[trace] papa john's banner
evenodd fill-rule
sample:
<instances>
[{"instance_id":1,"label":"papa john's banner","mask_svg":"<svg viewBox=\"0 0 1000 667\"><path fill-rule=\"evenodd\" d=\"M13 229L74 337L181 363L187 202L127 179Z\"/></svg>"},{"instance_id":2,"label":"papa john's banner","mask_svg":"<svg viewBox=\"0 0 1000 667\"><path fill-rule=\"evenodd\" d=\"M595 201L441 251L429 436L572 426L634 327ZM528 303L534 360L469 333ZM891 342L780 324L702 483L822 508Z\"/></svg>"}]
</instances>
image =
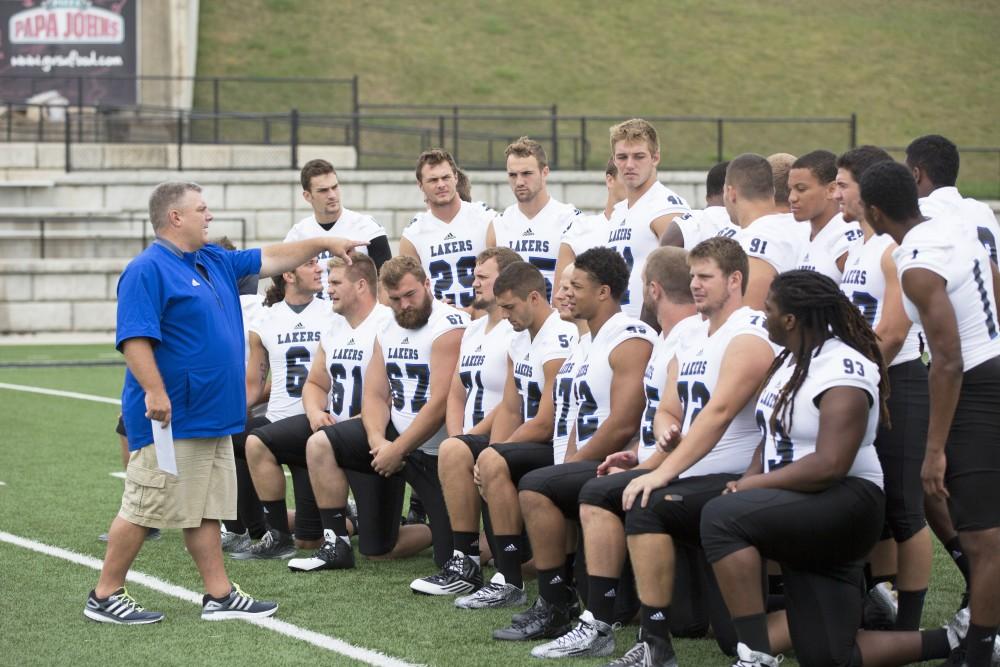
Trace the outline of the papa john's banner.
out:
<instances>
[{"instance_id":1,"label":"papa john's banner","mask_svg":"<svg viewBox=\"0 0 1000 667\"><path fill-rule=\"evenodd\" d=\"M135 105L137 88L135 77L137 69L136 8L137 0L0 0L0 101L18 103L45 91L57 91L73 105Z\"/></svg>"}]
</instances>

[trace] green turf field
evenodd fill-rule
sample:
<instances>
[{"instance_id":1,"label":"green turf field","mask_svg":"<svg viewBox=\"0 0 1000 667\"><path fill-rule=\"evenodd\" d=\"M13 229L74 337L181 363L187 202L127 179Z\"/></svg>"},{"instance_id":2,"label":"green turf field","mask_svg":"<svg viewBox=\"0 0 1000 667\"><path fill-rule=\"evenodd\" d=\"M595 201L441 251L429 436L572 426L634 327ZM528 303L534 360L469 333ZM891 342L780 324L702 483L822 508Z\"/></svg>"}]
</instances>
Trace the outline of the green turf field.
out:
<instances>
[{"instance_id":1,"label":"green turf field","mask_svg":"<svg viewBox=\"0 0 1000 667\"><path fill-rule=\"evenodd\" d=\"M108 660L161 665L243 665L249 660L263 664L354 664L341 655L238 621L206 623L199 620L197 606L132 583L129 589L142 604L167 613L164 623L143 627L104 626L86 620L81 613L86 594L96 581L96 571L0 541L0 635L3 639L3 665L94 664ZM360 559L355 571L292 575L281 562L229 562L228 571L249 593L281 602L277 619L412 663L432 665L538 665L526 645L492 642L489 632L510 620L505 611L469 612L453 608L448 600L411 595L407 583L435 571L429 552L408 561L373 563ZM0 531L102 559L103 545L96 536L105 531L118 506L123 482L108 474L120 468L114 424L119 410L115 405L0 389ZM117 398L123 370L119 367L5 368L1 365L30 358L36 361L106 359L110 346L0 347L0 383L32 386ZM199 591L199 580L178 531L166 531L162 540L145 545L134 568L192 591ZM961 578L940 547L923 620L926 627L947 621L960 599ZM677 640L675 645L683 665L729 665L711 640ZM628 625L618 633L618 655L631 646L636 628ZM578 664L603 664L595 658Z\"/></svg>"}]
</instances>

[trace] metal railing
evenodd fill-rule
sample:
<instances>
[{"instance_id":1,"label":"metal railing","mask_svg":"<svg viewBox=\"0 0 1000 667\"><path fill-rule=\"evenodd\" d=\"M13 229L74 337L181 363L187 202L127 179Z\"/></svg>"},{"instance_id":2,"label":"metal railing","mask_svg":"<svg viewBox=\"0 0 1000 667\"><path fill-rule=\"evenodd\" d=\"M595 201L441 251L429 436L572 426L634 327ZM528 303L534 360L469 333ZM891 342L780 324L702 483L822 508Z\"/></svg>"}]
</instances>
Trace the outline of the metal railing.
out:
<instances>
[{"instance_id":1,"label":"metal railing","mask_svg":"<svg viewBox=\"0 0 1000 667\"><path fill-rule=\"evenodd\" d=\"M220 168L233 169L300 168L299 147L303 145L343 145L355 148L358 169L411 169L419 152L435 146L449 150L465 170L504 170L504 147L525 134L544 143L552 169L575 170L603 170L610 155L607 129L622 118L615 116L559 115L557 107L489 107L442 105L361 105L361 112L339 114L292 111L277 113L200 112L160 107L126 107L60 108L57 120L49 118L48 106L8 103L0 106L0 136L4 141L55 142L63 143L65 171L93 168L74 156L74 147L97 143L156 144L167 147L172 159L145 167L185 169L185 146L243 144L272 147L269 157L254 165L196 165L200 169ZM846 117L643 116L658 127L662 145L661 170L701 170L742 152L770 153L779 150L799 155L820 146L839 152L857 145L857 115ZM973 197L1000 199L1000 147L962 147L961 188ZM901 158L904 147L886 148Z\"/></svg>"},{"instance_id":2,"label":"metal railing","mask_svg":"<svg viewBox=\"0 0 1000 667\"><path fill-rule=\"evenodd\" d=\"M240 111L249 107L268 112L285 112L290 105L306 111L345 113L357 113L359 108L359 79L357 75L346 78L293 77L187 76L147 75L54 76L2 73L0 77L1 101L24 101L39 92L55 90L80 112L86 107L107 106L169 106L166 100L178 95L177 86L191 85L192 110L216 113ZM115 84L120 82L126 87L135 86L136 102L115 99ZM263 89L269 94L260 94Z\"/></svg>"}]
</instances>

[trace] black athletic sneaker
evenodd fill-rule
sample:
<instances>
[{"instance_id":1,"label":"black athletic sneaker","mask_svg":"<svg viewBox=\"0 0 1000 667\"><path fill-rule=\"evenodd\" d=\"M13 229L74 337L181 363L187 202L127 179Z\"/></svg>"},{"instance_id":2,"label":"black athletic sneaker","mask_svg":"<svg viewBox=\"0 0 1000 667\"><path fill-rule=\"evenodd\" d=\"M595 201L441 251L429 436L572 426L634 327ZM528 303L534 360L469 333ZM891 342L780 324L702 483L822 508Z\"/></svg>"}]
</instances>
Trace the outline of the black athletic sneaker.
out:
<instances>
[{"instance_id":1,"label":"black athletic sneaker","mask_svg":"<svg viewBox=\"0 0 1000 667\"><path fill-rule=\"evenodd\" d=\"M410 587L414 593L428 595L449 595L469 593L482 587L483 583L481 568L472 558L459 551L455 550L452 556L439 573L412 581Z\"/></svg>"},{"instance_id":2,"label":"black athletic sneaker","mask_svg":"<svg viewBox=\"0 0 1000 667\"><path fill-rule=\"evenodd\" d=\"M351 569L355 567L355 560L352 546L350 542L334 535L332 539L327 538L317 551L308 558L297 558L289 560L288 565L289 569L294 572L308 572L324 570Z\"/></svg>"},{"instance_id":3,"label":"black athletic sneaker","mask_svg":"<svg viewBox=\"0 0 1000 667\"><path fill-rule=\"evenodd\" d=\"M881 631L889 631L894 630L898 606L894 591L888 582L883 582L871 588L864 601L862 619L862 628L866 630Z\"/></svg>"},{"instance_id":4,"label":"black athletic sneaker","mask_svg":"<svg viewBox=\"0 0 1000 667\"><path fill-rule=\"evenodd\" d=\"M288 559L294 556L297 551L294 544L294 540L291 535L281 533L274 529L269 529L260 540L244 551L231 553L231 558L241 560L268 559Z\"/></svg>"},{"instance_id":5,"label":"black athletic sneaker","mask_svg":"<svg viewBox=\"0 0 1000 667\"><path fill-rule=\"evenodd\" d=\"M515 641L526 641L540 639L549 639L561 636L570 630L575 616L571 614L569 608L560 608L547 602L543 598L539 597L528 611L508 627L494 631L493 636L494 640Z\"/></svg>"},{"instance_id":6,"label":"black athletic sneaker","mask_svg":"<svg viewBox=\"0 0 1000 667\"><path fill-rule=\"evenodd\" d=\"M512 624L517 624L528 618L536 613L536 607L547 604L541 597L537 597L533 605L524 611L512 614ZM571 601L568 612L571 618L576 618L583 612L583 607L578 594L575 588L570 587Z\"/></svg>"},{"instance_id":7,"label":"black athletic sneaker","mask_svg":"<svg viewBox=\"0 0 1000 667\"><path fill-rule=\"evenodd\" d=\"M677 667L677 661L675 652L669 639L647 636L646 637L640 628L639 637L637 643L618 659L606 664L604 667Z\"/></svg>"},{"instance_id":8,"label":"black athletic sneaker","mask_svg":"<svg viewBox=\"0 0 1000 667\"><path fill-rule=\"evenodd\" d=\"M415 493L411 493L410 504L407 515L401 520L401 525L422 524L428 524L428 519L427 514L421 499Z\"/></svg>"},{"instance_id":9,"label":"black athletic sneaker","mask_svg":"<svg viewBox=\"0 0 1000 667\"><path fill-rule=\"evenodd\" d=\"M130 596L125 588L121 588L104 600L97 598L93 589L89 594L84 611L85 617L98 622L116 624L147 624L159 622L165 617L163 613L146 611Z\"/></svg>"}]
</instances>

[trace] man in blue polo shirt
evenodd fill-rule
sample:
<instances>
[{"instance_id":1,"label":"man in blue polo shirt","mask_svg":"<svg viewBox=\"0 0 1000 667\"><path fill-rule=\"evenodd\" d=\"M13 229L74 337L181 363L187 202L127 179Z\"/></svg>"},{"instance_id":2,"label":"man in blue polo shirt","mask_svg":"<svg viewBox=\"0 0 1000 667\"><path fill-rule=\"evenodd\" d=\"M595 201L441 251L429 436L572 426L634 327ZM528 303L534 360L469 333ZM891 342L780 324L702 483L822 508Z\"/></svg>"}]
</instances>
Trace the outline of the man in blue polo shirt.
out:
<instances>
[{"instance_id":1,"label":"man in blue polo shirt","mask_svg":"<svg viewBox=\"0 0 1000 667\"><path fill-rule=\"evenodd\" d=\"M158 185L150 197L149 210L156 241L128 265L119 280L116 344L128 364L122 396L122 411L131 451L121 508L109 531L108 547L98 583L89 596L83 614L94 621L121 624L142 624L162 621L162 613L146 611L124 590L125 577L150 528L183 528L186 546L200 572L206 589L201 617L206 620L271 616L278 604L253 599L228 580L221 551L219 521L236 516L236 478L230 434L242 432L245 420L244 341L237 282L245 277L278 275L325 251L349 260L349 252L360 243L338 238L318 238L243 251L228 251L206 243L211 216L199 186L192 183L169 182ZM171 426L177 475L164 472L171 462L157 460L152 421Z\"/></svg>"}]
</instances>

